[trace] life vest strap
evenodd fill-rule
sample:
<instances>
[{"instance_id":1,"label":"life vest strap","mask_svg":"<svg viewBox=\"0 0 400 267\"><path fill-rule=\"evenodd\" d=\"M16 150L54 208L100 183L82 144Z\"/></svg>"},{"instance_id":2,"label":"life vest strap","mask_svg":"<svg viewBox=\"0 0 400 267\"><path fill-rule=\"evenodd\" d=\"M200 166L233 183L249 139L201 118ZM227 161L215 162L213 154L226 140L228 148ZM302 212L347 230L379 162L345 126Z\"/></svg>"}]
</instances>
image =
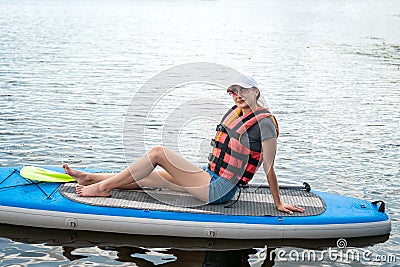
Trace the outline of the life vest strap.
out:
<instances>
[{"instance_id":1,"label":"life vest strap","mask_svg":"<svg viewBox=\"0 0 400 267\"><path fill-rule=\"evenodd\" d=\"M226 132L225 126L221 123L216 126L216 131L222 132Z\"/></svg>"},{"instance_id":2,"label":"life vest strap","mask_svg":"<svg viewBox=\"0 0 400 267\"><path fill-rule=\"evenodd\" d=\"M255 110L255 111L248 114L241 118L237 118L230 126L229 128L230 128L234 131L240 133L242 133L246 131L255 124L262 119L273 115L269 112L269 109L266 113L266 109L262 108Z\"/></svg>"},{"instance_id":3,"label":"life vest strap","mask_svg":"<svg viewBox=\"0 0 400 267\"><path fill-rule=\"evenodd\" d=\"M214 162L216 164L220 164L219 166L225 169L226 170L230 171L234 173L245 173L245 169L244 171L243 168L238 168L234 166L230 165L225 162L220 162L219 163L220 159L216 157L211 153L210 153L208 157L208 159L210 162Z\"/></svg>"},{"instance_id":4,"label":"life vest strap","mask_svg":"<svg viewBox=\"0 0 400 267\"><path fill-rule=\"evenodd\" d=\"M213 148L218 149L224 150L224 153L228 154L240 160L247 160L252 157L248 154L244 154L233 150L229 147L224 147L227 146L223 143L219 142L214 139L212 139L210 143Z\"/></svg>"}]
</instances>

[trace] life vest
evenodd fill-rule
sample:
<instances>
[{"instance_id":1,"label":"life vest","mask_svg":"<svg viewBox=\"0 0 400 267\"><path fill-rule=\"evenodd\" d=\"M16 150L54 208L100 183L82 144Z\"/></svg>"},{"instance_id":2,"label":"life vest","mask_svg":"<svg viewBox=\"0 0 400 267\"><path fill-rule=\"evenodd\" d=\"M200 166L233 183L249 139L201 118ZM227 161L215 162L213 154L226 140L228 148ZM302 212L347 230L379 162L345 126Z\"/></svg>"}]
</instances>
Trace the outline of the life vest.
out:
<instances>
[{"instance_id":1,"label":"life vest","mask_svg":"<svg viewBox=\"0 0 400 267\"><path fill-rule=\"evenodd\" d=\"M241 108L234 105L223 118L221 123L216 128L217 132L215 138L211 142L213 149L209 156L209 169L213 172L222 177L229 180L233 179L237 179L239 184L247 184L252 178L263 161L261 147L260 145L258 149L251 148L246 131L263 119L267 117L271 118L275 125L278 137L279 130L276 118L272 115L268 109L262 107L251 112L245 115L241 115Z\"/></svg>"}]
</instances>

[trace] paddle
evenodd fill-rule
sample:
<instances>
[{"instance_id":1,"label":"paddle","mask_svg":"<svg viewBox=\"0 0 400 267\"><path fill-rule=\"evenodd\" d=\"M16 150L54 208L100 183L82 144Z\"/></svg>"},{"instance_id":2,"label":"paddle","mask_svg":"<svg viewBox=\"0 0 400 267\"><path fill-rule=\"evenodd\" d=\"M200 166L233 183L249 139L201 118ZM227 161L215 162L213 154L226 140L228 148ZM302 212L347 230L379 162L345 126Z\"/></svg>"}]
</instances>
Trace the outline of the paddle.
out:
<instances>
[{"instance_id":1,"label":"paddle","mask_svg":"<svg viewBox=\"0 0 400 267\"><path fill-rule=\"evenodd\" d=\"M25 166L20 170L20 174L21 176L30 180L45 182L53 182L62 183L69 182L73 182L76 180L67 174L54 171L41 168L33 166Z\"/></svg>"}]
</instances>

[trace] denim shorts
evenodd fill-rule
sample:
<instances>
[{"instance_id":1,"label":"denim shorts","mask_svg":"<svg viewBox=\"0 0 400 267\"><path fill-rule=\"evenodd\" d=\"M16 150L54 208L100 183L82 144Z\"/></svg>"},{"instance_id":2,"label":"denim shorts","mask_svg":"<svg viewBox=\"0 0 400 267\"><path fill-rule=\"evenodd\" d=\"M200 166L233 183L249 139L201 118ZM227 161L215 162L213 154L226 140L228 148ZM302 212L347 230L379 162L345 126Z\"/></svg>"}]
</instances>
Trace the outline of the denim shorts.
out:
<instances>
[{"instance_id":1,"label":"denim shorts","mask_svg":"<svg viewBox=\"0 0 400 267\"><path fill-rule=\"evenodd\" d=\"M233 183L229 180L221 177L213 172L207 167L203 167L203 171L204 170L209 173L211 178L209 188L209 204L221 204L230 201L234 196L238 188L237 185Z\"/></svg>"}]
</instances>

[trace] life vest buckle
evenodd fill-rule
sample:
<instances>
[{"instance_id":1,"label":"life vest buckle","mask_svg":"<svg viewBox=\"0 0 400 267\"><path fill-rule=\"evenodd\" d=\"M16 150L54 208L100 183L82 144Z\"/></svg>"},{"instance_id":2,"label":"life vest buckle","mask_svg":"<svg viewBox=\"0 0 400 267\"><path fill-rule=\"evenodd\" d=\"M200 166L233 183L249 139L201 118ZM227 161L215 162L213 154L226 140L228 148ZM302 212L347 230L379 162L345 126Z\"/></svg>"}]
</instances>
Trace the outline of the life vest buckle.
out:
<instances>
[{"instance_id":1,"label":"life vest buckle","mask_svg":"<svg viewBox=\"0 0 400 267\"><path fill-rule=\"evenodd\" d=\"M217 148L217 144L215 139L211 139L210 145L215 148L216 146Z\"/></svg>"},{"instance_id":2,"label":"life vest buckle","mask_svg":"<svg viewBox=\"0 0 400 267\"><path fill-rule=\"evenodd\" d=\"M218 124L216 128L216 131L225 132L226 132L226 130L223 124Z\"/></svg>"}]
</instances>

